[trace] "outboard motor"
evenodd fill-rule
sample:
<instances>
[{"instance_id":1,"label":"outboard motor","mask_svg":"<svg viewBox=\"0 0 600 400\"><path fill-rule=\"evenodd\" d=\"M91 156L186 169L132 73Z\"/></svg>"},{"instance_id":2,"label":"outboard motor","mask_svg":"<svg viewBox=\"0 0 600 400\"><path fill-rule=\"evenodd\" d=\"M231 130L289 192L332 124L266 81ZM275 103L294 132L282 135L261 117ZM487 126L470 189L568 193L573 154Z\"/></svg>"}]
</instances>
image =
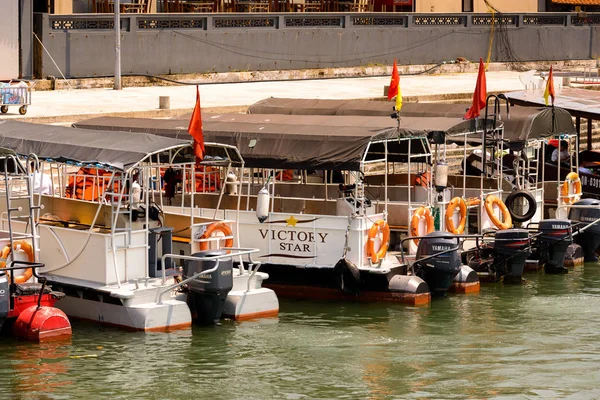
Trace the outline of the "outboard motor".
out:
<instances>
[{"instance_id":1,"label":"outboard motor","mask_svg":"<svg viewBox=\"0 0 600 400\"><path fill-rule=\"evenodd\" d=\"M214 324L219 322L223 311L224 304L228 294L233 287L233 260L230 258L219 259L219 265L217 270L206 275L202 275L186 284L189 291L188 300L188 304L198 323L203 324ZM200 272L208 270L216 266L217 260L186 260L184 264L183 278L184 280ZM194 253L192 256L205 258L225 255L227 251L221 250Z\"/></svg>"},{"instance_id":2,"label":"outboard motor","mask_svg":"<svg viewBox=\"0 0 600 400\"><path fill-rule=\"evenodd\" d=\"M575 233L575 240L582 248L584 255L584 261L598 261L598 256L594 253L600 245L600 221L589 227L590 224L600 219L600 201L593 199L583 199L574 203L575 206L590 206L590 208L570 208L568 216L577 229L587 228L582 232Z\"/></svg>"},{"instance_id":3,"label":"outboard motor","mask_svg":"<svg viewBox=\"0 0 600 400\"><path fill-rule=\"evenodd\" d=\"M10 308L10 300L9 285L8 278L6 274L0 271L0 330L1 330L4 322L8 315Z\"/></svg>"},{"instance_id":4,"label":"outboard motor","mask_svg":"<svg viewBox=\"0 0 600 400\"><path fill-rule=\"evenodd\" d=\"M544 220L539 223L539 228L540 234L536 240L535 249L538 253L540 264L544 264L546 273L567 273L568 269L564 267L564 262L566 251L573 241L572 236L572 226L570 221L566 220L551 219L549 220Z\"/></svg>"},{"instance_id":5,"label":"outboard motor","mask_svg":"<svg viewBox=\"0 0 600 400\"><path fill-rule=\"evenodd\" d=\"M521 282L523 274L525 263L531 252L531 242L528 231L523 229L508 229L495 232L494 244L493 248L494 252L494 264L499 265L503 272L505 282Z\"/></svg>"},{"instance_id":6,"label":"outboard motor","mask_svg":"<svg viewBox=\"0 0 600 400\"><path fill-rule=\"evenodd\" d=\"M432 295L444 295L452 285L455 278L460 271L461 267L461 261L458 249L458 239L448 233L440 232L433 232L428 234L426 238L421 239L418 246L413 267L417 276L424 280L429 286Z\"/></svg>"}]
</instances>

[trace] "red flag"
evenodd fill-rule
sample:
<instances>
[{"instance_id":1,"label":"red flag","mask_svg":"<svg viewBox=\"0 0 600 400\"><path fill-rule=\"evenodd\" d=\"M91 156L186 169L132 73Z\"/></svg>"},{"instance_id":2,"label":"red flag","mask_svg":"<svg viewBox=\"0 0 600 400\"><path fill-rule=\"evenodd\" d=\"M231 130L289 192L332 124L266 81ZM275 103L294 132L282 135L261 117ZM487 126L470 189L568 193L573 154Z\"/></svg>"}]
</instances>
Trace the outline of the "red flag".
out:
<instances>
[{"instance_id":1,"label":"red flag","mask_svg":"<svg viewBox=\"0 0 600 400\"><path fill-rule=\"evenodd\" d=\"M396 96L398 95L399 85L399 76L396 59L394 59L393 69L392 74L391 80L388 92L388 100L390 100Z\"/></svg>"},{"instance_id":2,"label":"red flag","mask_svg":"<svg viewBox=\"0 0 600 400\"><path fill-rule=\"evenodd\" d=\"M551 97L552 103L554 106L555 94L554 86L553 81L553 70L551 65L544 96L545 101L545 105L548 106L548 98Z\"/></svg>"},{"instance_id":3,"label":"red flag","mask_svg":"<svg viewBox=\"0 0 600 400\"><path fill-rule=\"evenodd\" d=\"M196 158L197 162L202 160L204 156L205 151L203 134L200 101L199 89L197 85L197 93L195 106L191 117L190 122L188 129L188 133L193 137L194 141L194 151Z\"/></svg>"},{"instance_id":4,"label":"red flag","mask_svg":"<svg viewBox=\"0 0 600 400\"><path fill-rule=\"evenodd\" d=\"M485 108L486 104L486 100L487 94L486 83L485 68L482 57L480 59L479 68L476 86L474 91L473 100L471 108L467 111L464 117L466 119L473 119L479 117L481 109Z\"/></svg>"}]
</instances>

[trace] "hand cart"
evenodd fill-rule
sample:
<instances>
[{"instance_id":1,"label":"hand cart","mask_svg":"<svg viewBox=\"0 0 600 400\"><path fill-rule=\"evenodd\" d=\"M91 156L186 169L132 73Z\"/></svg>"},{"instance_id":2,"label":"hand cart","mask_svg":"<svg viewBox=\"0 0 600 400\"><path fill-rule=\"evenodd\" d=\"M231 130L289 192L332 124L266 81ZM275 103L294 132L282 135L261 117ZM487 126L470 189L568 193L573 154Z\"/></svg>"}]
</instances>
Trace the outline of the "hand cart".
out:
<instances>
[{"instance_id":1,"label":"hand cart","mask_svg":"<svg viewBox=\"0 0 600 400\"><path fill-rule=\"evenodd\" d=\"M8 112L8 106L19 106L19 115L25 115L27 111L27 107L31 104L31 93L34 86L35 82L18 81L20 82L8 81L10 82L0 82L0 111L4 114Z\"/></svg>"}]
</instances>

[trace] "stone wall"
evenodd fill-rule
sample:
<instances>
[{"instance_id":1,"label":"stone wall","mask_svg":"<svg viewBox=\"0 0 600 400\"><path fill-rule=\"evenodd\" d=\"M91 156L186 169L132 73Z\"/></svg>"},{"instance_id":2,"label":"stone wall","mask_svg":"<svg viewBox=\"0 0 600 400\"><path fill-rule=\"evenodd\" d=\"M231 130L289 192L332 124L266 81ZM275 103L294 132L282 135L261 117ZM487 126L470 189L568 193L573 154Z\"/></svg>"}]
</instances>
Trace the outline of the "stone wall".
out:
<instances>
[{"instance_id":1,"label":"stone wall","mask_svg":"<svg viewBox=\"0 0 600 400\"><path fill-rule=\"evenodd\" d=\"M121 21L122 74L176 74L245 71L296 70L318 68L335 68L380 65L391 65L395 57L402 65L439 63L462 57L474 61L488 54L492 19L490 14L404 14L394 13L272 14L123 14ZM496 19L491 61L536 61L587 60L600 56L600 14L589 14L585 17L572 14L504 14ZM35 52L36 77L61 76L50 55L66 77L109 76L114 74L114 45L113 15L61 15L34 14L35 29L47 50Z\"/></svg>"}]
</instances>

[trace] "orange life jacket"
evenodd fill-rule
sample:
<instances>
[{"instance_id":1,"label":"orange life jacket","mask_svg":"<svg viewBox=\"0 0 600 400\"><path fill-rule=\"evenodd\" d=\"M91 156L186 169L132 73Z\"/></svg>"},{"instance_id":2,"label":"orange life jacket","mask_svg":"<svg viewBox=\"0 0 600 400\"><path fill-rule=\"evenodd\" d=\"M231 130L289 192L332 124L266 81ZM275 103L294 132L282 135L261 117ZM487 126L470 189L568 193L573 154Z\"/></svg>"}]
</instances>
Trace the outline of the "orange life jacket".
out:
<instances>
[{"instance_id":1,"label":"orange life jacket","mask_svg":"<svg viewBox=\"0 0 600 400\"><path fill-rule=\"evenodd\" d=\"M118 194L120 190L118 179L113 184L113 189L109 190L110 181L113 173L105 170L85 167L81 167L75 176L70 176L67 188L65 190L65 196L68 198L91 201L97 201L107 191L111 191ZM115 179L118 175L120 174L115 174Z\"/></svg>"}]
</instances>

